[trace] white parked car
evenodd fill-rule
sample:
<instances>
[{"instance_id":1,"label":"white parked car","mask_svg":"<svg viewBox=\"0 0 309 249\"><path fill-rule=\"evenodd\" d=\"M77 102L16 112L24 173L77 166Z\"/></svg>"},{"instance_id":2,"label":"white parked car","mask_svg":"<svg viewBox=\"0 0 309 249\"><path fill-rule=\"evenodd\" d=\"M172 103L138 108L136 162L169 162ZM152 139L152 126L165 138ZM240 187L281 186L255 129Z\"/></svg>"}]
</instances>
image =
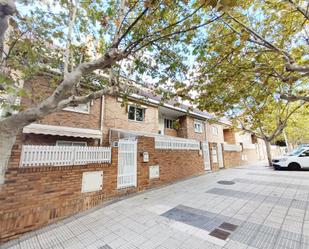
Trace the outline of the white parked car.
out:
<instances>
[{"instance_id":1,"label":"white parked car","mask_svg":"<svg viewBox=\"0 0 309 249\"><path fill-rule=\"evenodd\" d=\"M293 151L286 155L278 158L274 158L272 161L273 168L277 170L283 168L293 169L294 170L304 168L309 168L309 147L307 146L303 146L295 149Z\"/></svg>"}]
</instances>

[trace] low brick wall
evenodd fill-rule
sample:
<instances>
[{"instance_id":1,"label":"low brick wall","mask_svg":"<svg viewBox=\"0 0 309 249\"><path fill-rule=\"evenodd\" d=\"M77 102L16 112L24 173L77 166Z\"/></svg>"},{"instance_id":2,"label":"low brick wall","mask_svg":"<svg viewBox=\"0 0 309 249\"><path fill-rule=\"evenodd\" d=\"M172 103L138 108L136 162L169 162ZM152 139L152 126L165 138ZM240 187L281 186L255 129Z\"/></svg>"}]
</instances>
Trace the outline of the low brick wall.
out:
<instances>
[{"instance_id":1,"label":"low brick wall","mask_svg":"<svg viewBox=\"0 0 309 249\"><path fill-rule=\"evenodd\" d=\"M154 138L144 137L138 138L137 161L137 187L121 189L117 190L117 178L118 152L117 148L113 148L112 153L112 164L92 164L80 166L40 167L33 167L21 168L17 167L19 159L21 146L15 146L10 166L6 173L6 179L0 190L0 243L17 237L23 233L37 229L47 224L79 212L93 207L105 201L114 197L140 191L197 175L202 174L204 170L203 156L197 150L156 150ZM81 193L82 178L83 172L94 171L99 171L103 170L103 188L99 191L87 193ZM149 166L159 165L160 169L160 177L157 179L149 179ZM144 164L142 154L146 150L149 154L149 162Z\"/></svg>"},{"instance_id":2,"label":"low brick wall","mask_svg":"<svg viewBox=\"0 0 309 249\"><path fill-rule=\"evenodd\" d=\"M116 190L117 160L114 160L112 164L95 164L79 166L46 167L20 168L10 168L6 174L6 180L4 184L1 188L0 197L1 202L0 219L0 241L6 241L28 231L34 230L49 223L95 206L108 198L117 194ZM81 193L82 173L88 171L97 171L103 169L103 187L101 191L86 193Z\"/></svg>"},{"instance_id":3,"label":"low brick wall","mask_svg":"<svg viewBox=\"0 0 309 249\"><path fill-rule=\"evenodd\" d=\"M229 168L237 166L242 165L243 161L242 160L242 152L230 151L224 151L224 162L225 168Z\"/></svg>"},{"instance_id":4,"label":"low brick wall","mask_svg":"<svg viewBox=\"0 0 309 249\"><path fill-rule=\"evenodd\" d=\"M258 155L256 150L254 149L242 149L244 150L239 152L233 151L224 151L224 162L225 168L229 168L237 166L245 165L259 161ZM246 158L246 160L242 160L245 159Z\"/></svg>"},{"instance_id":5,"label":"low brick wall","mask_svg":"<svg viewBox=\"0 0 309 249\"><path fill-rule=\"evenodd\" d=\"M138 185L143 188L147 188L152 186L157 185L163 184L175 181L181 179L186 178L204 173L204 167L203 156L199 154L199 151L195 150L177 150L155 149L155 139L147 137L140 137L138 145ZM149 167L154 165L159 165L160 169L160 177L157 179L149 179ZM142 158L141 153L145 151L149 152L149 162L142 162Z\"/></svg>"},{"instance_id":6,"label":"low brick wall","mask_svg":"<svg viewBox=\"0 0 309 249\"><path fill-rule=\"evenodd\" d=\"M245 164L252 163L259 161L258 154L256 149L244 149L243 152L244 155L246 155L247 161L246 160Z\"/></svg>"}]
</instances>

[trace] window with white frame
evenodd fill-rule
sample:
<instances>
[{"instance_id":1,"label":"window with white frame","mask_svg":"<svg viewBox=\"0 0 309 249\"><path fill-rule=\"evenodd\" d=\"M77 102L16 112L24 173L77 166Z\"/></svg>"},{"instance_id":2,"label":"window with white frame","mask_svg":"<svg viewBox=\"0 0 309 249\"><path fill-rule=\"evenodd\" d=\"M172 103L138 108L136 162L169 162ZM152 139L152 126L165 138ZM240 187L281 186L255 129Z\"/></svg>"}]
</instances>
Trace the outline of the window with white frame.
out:
<instances>
[{"instance_id":1,"label":"window with white frame","mask_svg":"<svg viewBox=\"0 0 309 249\"><path fill-rule=\"evenodd\" d=\"M69 106L63 109L63 110L70 111L74 112L83 113L89 114L90 112L90 103L85 103L87 104L79 104L75 106Z\"/></svg>"},{"instance_id":2,"label":"window with white frame","mask_svg":"<svg viewBox=\"0 0 309 249\"><path fill-rule=\"evenodd\" d=\"M196 133L202 133L203 131L203 125L202 121L196 120L194 122L194 129Z\"/></svg>"},{"instance_id":3,"label":"window with white frame","mask_svg":"<svg viewBox=\"0 0 309 249\"><path fill-rule=\"evenodd\" d=\"M164 127L168 129L174 129L174 124L175 120L168 119L164 119Z\"/></svg>"},{"instance_id":4,"label":"window with white frame","mask_svg":"<svg viewBox=\"0 0 309 249\"><path fill-rule=\"evenodd\" d=\"M59 146L87 146L87 142L81 141L71 141L61 140L57 140L56 145Z\"/></svg>"},{"instance_id":5,"label":"window with white frame","mask_svg":"<svg viewBox=\"0 0 309 249\"><path fill-rule=\"evenodd\" d=\"M128 108L128 118L129 120L140 121L144 121L145 113L145 109L143 108L138 107L130 105Z\"/></svg>"},{"instance_id":6,"label":"window with white frame","mask_svg":"<svg viewBox=\"0 0 309 249\"><path fill-rule=\"evenodd\" d=\"M218 135L218 127L215 125L213 125L212 128L212 132L214 135Z\"/></svg>"}]
</instances>

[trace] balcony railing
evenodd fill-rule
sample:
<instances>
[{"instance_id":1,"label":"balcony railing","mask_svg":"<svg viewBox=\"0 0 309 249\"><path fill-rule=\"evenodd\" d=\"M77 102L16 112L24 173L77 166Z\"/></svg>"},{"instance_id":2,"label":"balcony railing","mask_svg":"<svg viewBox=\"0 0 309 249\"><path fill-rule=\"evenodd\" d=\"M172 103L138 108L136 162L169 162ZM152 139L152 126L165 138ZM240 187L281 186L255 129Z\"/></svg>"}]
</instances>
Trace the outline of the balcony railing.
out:
<instances>
[{"instance_id":1,"label":"balcony railing","mask_svg":"<svg viewBox=\"0 0 309 249\"><path fill-rule=\"evenodd\" d=\"M242 149L241 145L237 144L224 144L224 151L235 151L239 152L243 150Z\"/></svg>"},{"instance_id":2,"label":"balcony railing","mask_svg":"<svg viewBox=\"0 0 309 249\"><path fill-rule=\"evenodd\" d=\"M243 143L243 148L246 149L256 149L256 144Z\"/></svg>"},{"instance_id":3,"label":"balcony railing","mask_svg":"<svg viewBox=\"0 0 309 249\"><path fill-rule=\"evenodd\" d=\"M162 149L181 150L200 150L200 142L196 140L184 139L171 138L155 137L155 148L158 149Z\"/></svg>"},{"instance_id":4,"label":"balcony railing","mask_svg":"<svg viewBox=\"0 0 309 249\"><path fill-rule=\"evenodd\" d=\"M111 147L88 147L66 146L52 146L30 145L23 145L20 163L20 166L24 167L31 166L57 166L78 165L82 165L94 163L111 163Z\"/></svg>"}]
</instances>

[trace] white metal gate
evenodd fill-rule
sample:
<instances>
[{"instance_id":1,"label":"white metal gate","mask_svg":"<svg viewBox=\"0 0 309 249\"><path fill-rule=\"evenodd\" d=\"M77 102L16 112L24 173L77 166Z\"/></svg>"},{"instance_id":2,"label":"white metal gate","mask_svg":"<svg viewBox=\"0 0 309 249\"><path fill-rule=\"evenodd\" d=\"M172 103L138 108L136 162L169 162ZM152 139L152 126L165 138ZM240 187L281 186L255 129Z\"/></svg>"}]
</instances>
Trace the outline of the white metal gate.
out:
<instances>
[{"instance_id":1,"label":"white metal gate","mask_svg":"<svg viewBox=\"0 0 309 249\"><path fill-rule=\"evenodd\" d=\"M211 170L210 158L209 151L209 146L208 142L203 142L202 144L203 154L204 160L204 164L205 170Z\"/></svg>"},{"instance_id":2,"label":"white metal gate","mask_svg":"<svg viewBox=\"0 0 309 249\"><path fill-rule=\"evenodd\" d=\"M224 168L223 153L222 146L219 142L217 145L218 150L218 154L219 168Z\"/></svg>"},{"instance_id":3,"label":"white metal gate","mask_svg":"<svg viewBox=\"0 0 309 249\"><path fill-rule=\"evenodd\" d=\"M134 186L137 186L137 141L135 140L119 140L118 145L118 165L117 184L117 188L122 188Z\"/></svg>"}]
</instances>

